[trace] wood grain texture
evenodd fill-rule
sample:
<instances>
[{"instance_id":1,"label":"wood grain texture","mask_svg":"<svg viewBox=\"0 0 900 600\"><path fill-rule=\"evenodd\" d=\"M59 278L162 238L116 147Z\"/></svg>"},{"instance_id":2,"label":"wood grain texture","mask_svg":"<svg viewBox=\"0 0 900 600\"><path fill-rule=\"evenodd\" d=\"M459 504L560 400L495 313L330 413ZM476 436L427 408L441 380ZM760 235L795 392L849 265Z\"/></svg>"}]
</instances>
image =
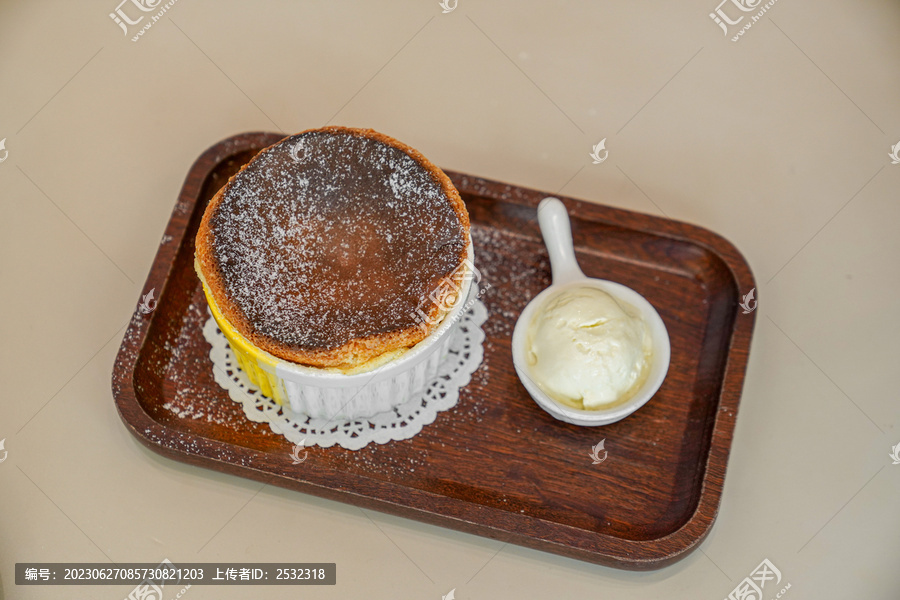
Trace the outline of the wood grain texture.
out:
<instances>
[{"instance_id":1,"label":"wood grain texture","mask_svg":"<svg viewBox=\"0 0 900 600\"><path fill-rule=\"evenodd\" d=\"M554 420L533 402L514 374L509 343L515 321L527 301L550 283L550 267L537 224L535 206L547 194L448 171L469 209L477 266L490 288L483 298L489 313L484 363L461 393L459 403L412 439L350 451L340 448L309 448L307 461L295 466L290 456L292 445L265 425L250 422L214 381L208 346L200 330L207 317L201 288L193 269L194 237L206 203L229 177L262 148L280 139L278 134L254 133L237 135L210 148L191 167L142 293L155 289L160 301L151 315L135 313L122 342L112 376L113 395L123 423L148 447L173 459L331 499L618 568L645 570L660 568L685 556L705 537L717 515L756 313L744 315L737 303L756 284L745 260L729 242L708 230L688 224L562 197L571 217L577 257L586 275L617 281L636 289L655 306L669 329L672 353L668 377L652 400L628 419L600 428L579 427ZM587 454L604 438L608 459L595 466Z\"/></svg>"}]
</instances>

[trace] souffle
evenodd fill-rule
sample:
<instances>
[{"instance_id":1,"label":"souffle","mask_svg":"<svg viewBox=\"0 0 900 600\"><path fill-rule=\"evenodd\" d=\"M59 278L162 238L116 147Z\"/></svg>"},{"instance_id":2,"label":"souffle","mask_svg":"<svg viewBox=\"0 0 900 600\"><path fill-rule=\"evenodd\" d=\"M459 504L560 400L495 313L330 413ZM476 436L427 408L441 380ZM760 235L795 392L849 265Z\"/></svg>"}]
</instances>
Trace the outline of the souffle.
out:
<instances>
[{"instance_id":1,"label":"souffle","mask_svg":"<svg viewBox=\"0 0 900 600\"><path fill-rule=\"evenodd\" d=\"M222 316L246 341L278 358L299 365L348 372L385 363L426 338L457 300L470 249L469 217L464 204L449 178L415 149L373 130L328 127L305 131L286 138L260 152L222 187L206 208L196 239L195 268Z\"/></svg>"}]
</instances>

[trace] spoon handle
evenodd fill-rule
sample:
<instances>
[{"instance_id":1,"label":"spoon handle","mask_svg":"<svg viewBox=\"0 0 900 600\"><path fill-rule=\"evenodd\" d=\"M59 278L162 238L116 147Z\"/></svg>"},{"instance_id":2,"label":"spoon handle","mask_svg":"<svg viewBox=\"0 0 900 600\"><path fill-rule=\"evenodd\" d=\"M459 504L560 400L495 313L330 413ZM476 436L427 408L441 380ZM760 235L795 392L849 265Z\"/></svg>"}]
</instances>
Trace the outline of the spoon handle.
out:
<instances>
[{"instance_id":1,"label":"spoon handle","mask_svg":"<svg viewBox=\"0 0 900 600\"><path fill-rule=\"evenodd\" d=\"M579 267L575 256L570 221L564 204L558 198L548 197L542 200L538 207L538 219L543 238L549 254L552 272L553 285L562 285L586 277Z\"/></svg>"}]
</instances>

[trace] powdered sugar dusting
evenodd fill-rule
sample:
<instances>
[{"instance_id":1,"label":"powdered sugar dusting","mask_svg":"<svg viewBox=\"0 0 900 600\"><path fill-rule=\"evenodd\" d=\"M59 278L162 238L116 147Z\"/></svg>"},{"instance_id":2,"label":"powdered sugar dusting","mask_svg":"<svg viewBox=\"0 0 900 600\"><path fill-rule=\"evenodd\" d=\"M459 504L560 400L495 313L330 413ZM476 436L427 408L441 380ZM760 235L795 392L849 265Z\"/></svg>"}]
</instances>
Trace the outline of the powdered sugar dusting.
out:
<instances>
[{"instance_id":1,"label":"powdered sugar dusting","mask_svg":"<svg viewBox=\"0 0 900 600\"><path fill-rule=\"evenodd\" d=\"M215 237L213 253L220 266L227 293L258 333L304 350L337 348L349 340L415 326L415 311L423 297L458 266L466 244L464 232L438 181L407 153L376 140L348 133L313 131L288 138L257 156L231 183L210 223Z\"/></svg>"}]
</instances>

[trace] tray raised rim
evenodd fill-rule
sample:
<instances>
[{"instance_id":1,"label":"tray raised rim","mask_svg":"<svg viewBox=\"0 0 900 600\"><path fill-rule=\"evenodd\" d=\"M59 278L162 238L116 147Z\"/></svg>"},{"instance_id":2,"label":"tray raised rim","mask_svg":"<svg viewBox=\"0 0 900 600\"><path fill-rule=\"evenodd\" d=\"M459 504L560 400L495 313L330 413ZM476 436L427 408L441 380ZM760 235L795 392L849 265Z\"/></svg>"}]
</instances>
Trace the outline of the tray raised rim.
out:
<instances>
[{"instance_id":1,"label":"tray raised rim","mask_svg":"<svg viewBox=\"0 0 900 600\"><path fill-rule=\"evenodd\" d=\"M119 416L132 434L147 447L169 458L355 505L600 564L631 570L649 570L661 568L685 557L706 537L717 515L747 362L756 312L734 319L714 422L696 510L680 528L663 537L646 540L630 540L460 500L382 480L376 480L333 469L317 468L317 482L301 478L285 456L282 464L273 464L270 454L176 430L153 419L138 402L133 377L140 351L149 333L154 313L146 317L136 311L125 332L112 373L112 390ZM160 245L141 293L157 288L161 302L189 221L207 176L223 161L239 153L269 145L284 137L280 134L253 132L234 135L208 148L191 166L165 231L171 242ZM734 245L716 233L696 225L557 195L566 205L571 214L697 245L716 255L728 267L739 291L757 287L749 265ZM465 191L486 191L499 185L503 201L534 206L548 194L445 169L453 182L466 181ZM496 189L484 195L498 198Z\"/></svg>"}]
</instances>

